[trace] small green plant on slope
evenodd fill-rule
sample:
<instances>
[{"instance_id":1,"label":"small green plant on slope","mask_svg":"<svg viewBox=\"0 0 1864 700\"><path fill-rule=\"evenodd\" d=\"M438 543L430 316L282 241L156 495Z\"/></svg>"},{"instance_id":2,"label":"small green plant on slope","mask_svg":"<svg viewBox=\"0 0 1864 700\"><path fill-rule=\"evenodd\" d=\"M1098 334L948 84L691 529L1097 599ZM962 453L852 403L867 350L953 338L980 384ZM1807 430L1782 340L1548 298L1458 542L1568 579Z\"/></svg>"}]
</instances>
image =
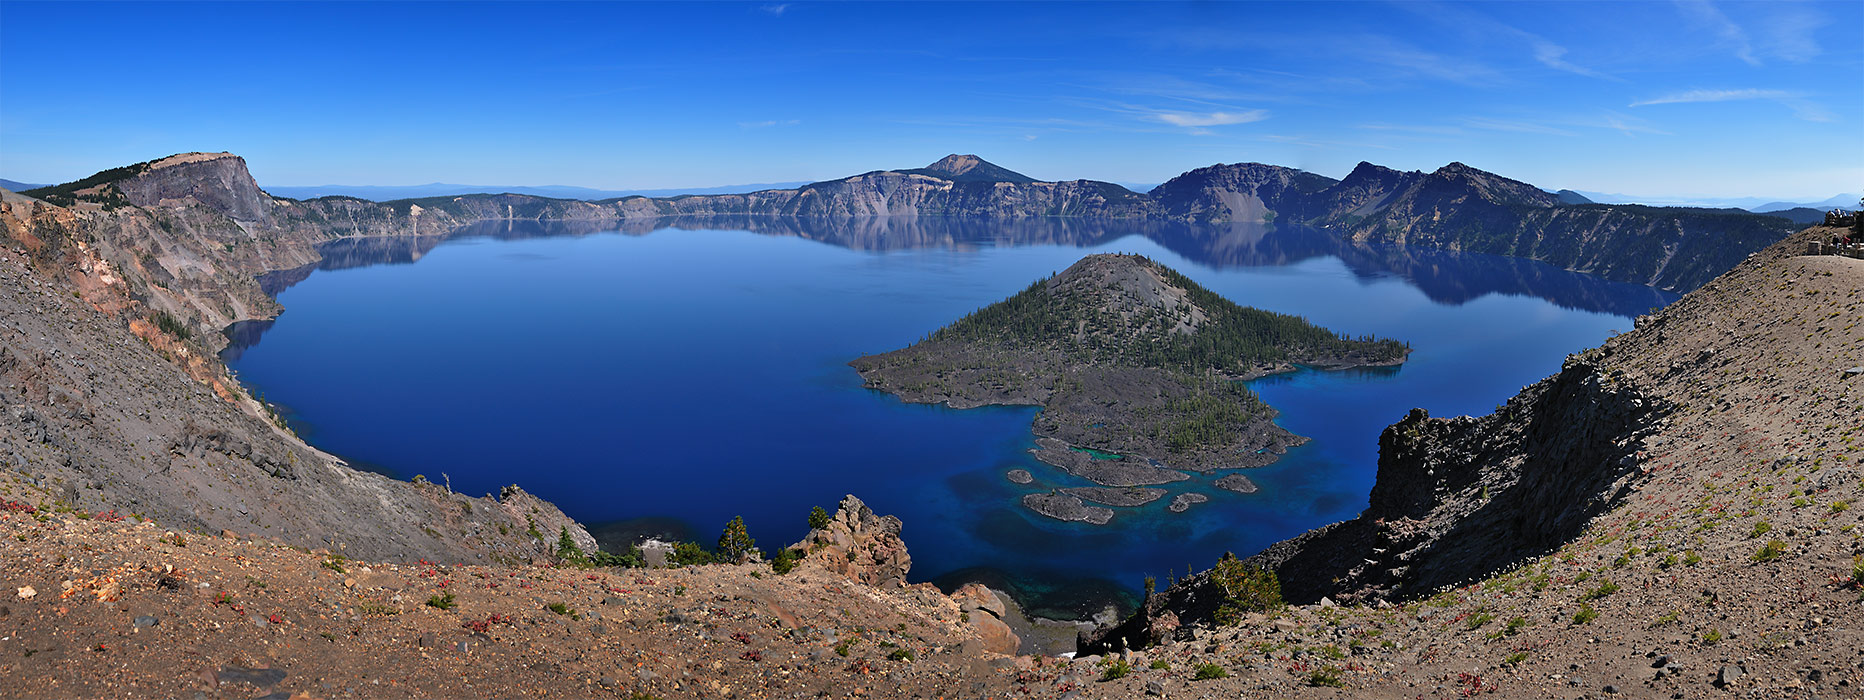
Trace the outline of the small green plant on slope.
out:
<instances>
[{"instance_id":1,"label":"small green plant on slope","mask_svg":"<svg viewBox=\"0 0 1864 700\"><path fill-rule=\"evenodd\" d=\"M797 549L785 548L780 550L771 563L773 572L780 575L788 573L796 568L797 562L803 557Z\"/></svg>"},{"instance_id":2,"label":"small green plant on slope","mask_svg":"<svg viewBox=\"0 0 1864 700\"><path fill-rule=\"evenodd\" d=\"M808 524L811 530L817 530L826 528L830 522L831 519L828 513L821 506L814 506L808 517Z\"/></svg>"},{"instance_id":3,"label":"small green plant on slope","mask_svg":"<svg viewBox=\"0 0 1864 700\"><path fill-rule=\"evenodd\" d=\"M1108 681L1124 677L1130 673L1131 669L1129 663L1122 659L1113 659L1104 664L1103 672L1101 676L1101 681Z\"/></svg>"}]
</instances>

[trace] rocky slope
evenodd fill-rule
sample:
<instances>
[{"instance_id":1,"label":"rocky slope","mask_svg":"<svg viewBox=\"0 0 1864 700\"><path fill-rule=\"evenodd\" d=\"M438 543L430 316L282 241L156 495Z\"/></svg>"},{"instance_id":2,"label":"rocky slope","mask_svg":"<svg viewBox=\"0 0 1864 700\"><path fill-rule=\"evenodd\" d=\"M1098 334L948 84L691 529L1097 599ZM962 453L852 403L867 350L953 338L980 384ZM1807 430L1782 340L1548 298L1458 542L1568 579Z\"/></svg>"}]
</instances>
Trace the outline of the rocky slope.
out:
<instances>
[{"instance_id":1,"label":"rocky slope","mask_svg":"<svg viewBox=\"0 0 1864 700\"><path fill-rule=\"evenodd\" d=\"M943 403L959 409L991 404L1044 406L1032 425L1039 439L1037 458L1108 488L1168 484L1189 478L1177 469L1203 472L1268 464L1287 447L1305 441L1272 423L1275 413L1235 380L1294 369L1294 363L1327 368L1401 363L1409 349L1393 340L1347 339L1294 317L1238 306L1140 255L1094 255L1006 300L977 311L908 348L852 361L868 386L917 403ZM1114 515L1110 509L1083 506L1082 499L1117 506L1139 506L1165 496L1161 489L1088 489L1083 492L1029 494L1023 504L1051 517L1104 524ZM1173 505L1179 512L1196 500Z\"/></svg>"},{"instance_id":2,"label":"rocky slope","mask_svg":"<svg viewBox=\"0 0 1864 700\"><path fill-rule=\"evenodd\" d=\"M361 556L409 561L525 561L549 557L561 531L591 549L594 539L558 509L514 487L497 496L473 497L360 472L302 443L231 377L213 353L226 341L216 330L225 322L274 314L276 305L249 272L315 261L314 237L292 209L257 189L239 158L223 154L190 154L125 168L71 191L69 208L6 193L0 197L0 225L6 236L0 259L0 454L16 476L0 488L5 497L47 509L140 514L188 531L257 533Z\"/></svg>"},{"instance_id":3,"label":"rocky slope","mask_svg":"<svg viewBox=\"0 0 1864 700\"><path fill-rule=\"evenodd\" d=\"M1292 697L1333 695L1336 682L1360 698L1494 694L1511 697L1715 697L1725 693L1769 697L1859 697L1864 675L1864 565L1864 535L1857 512L1864 435L1864 262L1831 256L1801 257L1806 243L1832 234L1814 227L1770 248L1603 346L1574 356L1559 374L1533 386L1487 417L1442 419L1414 412L1382 435L1378 483L1364 515L1272 547L1248 562L1275 570L1294 607L1246 616L1230 627L1213 624L1229 593L1209 571L1180 581L1153 597L1138 616L1082 640L1089 653L1150 646L1139 658L1186 659L1221 665L1232 679L1190 687L1214 695L1250 687Z\"/></svg>"},{"instance_id":4,"label":"rocky slope","mask_svg":"<svg viewBox=\"0 0 1864 700\"><path fill-rule=\"evenodd\" d=\"M37 512L8 501L0 512L0 558L12 563L0 576L0 672L12 691L38 698L158 697L407 698L498 696L662 698L852 697L1009 697L1030 661L992 654L973 623L991 615L925 585L886 585L867 585L834 570L843 551L863 561L886 561L885 538L865 529L841 551L816 550L783 575L766 565L713 565L667 570L387 563L280 545L274 540L193 535L160 523ZM824 532L831 539L876 520L852 495Z\"/></svg>"}]
</instances>

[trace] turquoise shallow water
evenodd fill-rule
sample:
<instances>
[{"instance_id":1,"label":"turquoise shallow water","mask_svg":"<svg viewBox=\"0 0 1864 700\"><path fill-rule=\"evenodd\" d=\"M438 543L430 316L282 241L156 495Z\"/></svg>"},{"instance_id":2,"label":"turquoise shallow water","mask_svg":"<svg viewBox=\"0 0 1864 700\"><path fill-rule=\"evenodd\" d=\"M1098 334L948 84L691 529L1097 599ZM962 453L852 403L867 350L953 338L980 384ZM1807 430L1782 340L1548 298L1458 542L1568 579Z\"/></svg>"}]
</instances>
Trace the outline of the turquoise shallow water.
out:
<instances>
[{"instance_id":1,"label":"turquoise shallow water","mask_svg":"<svg viewBox=\"0 0 1864 700\"><path fill-rule=\"evenodd\" d=\"M329 250L323 267L268 277L287 310L275 323L237 328L229 360L245 382L286 408L303 435L325 450L402 477L449 478L456 490L482 494L516 482L609 533L665 532L709 541L737 514L766 548L799 540L811 505L831 507L847 492L902 518L917 580L987 579L1015 588L1041 613L1080 613L1137 590L1144 575L1166 578L1206 566L1226 550L1240 554L1361 511L1374 478L1378 432L1416 405L1439 415L1483 413L1557 368L1564 356L1630 327L1630 314L1668 303L1674 296L1509 258L1339 246L1323 233L1250 227L1201 228L1059 222L929 222L839 223L712 221L624 233L510 222L475 227L443 240L345 243ZM908 404L863 388L848 359L897 347L1095 252L1137 252L1153 257L1238 303L1302 315L1340 332L1400 338L1417 349L1402 368L1337 372L1302 371L1251 382L1288 429L1314 439L1270 466L1246 472L1262 489L1247 495L1212 488L1204 475L1169 488L1207 492L1212 500L1175 515L1160 502L1118 512L1108 526L1055 522L1019 507L1021 494L1083 484L1029 457L1031 408L990 407L970 410ZM1018 467L1033 472L1035 484L1013 485L1003 474Z\"/></svg>"}]
</instances>

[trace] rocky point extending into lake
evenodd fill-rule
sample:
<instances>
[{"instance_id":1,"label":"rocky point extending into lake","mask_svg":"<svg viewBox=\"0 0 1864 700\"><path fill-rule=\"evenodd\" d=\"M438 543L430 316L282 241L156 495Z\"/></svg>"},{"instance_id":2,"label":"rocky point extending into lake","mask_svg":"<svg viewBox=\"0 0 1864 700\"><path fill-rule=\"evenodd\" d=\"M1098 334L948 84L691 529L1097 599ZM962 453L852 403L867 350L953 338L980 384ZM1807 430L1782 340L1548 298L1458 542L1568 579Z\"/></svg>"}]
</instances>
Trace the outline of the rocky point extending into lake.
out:
<instances>
[{"instance_id":1,"label":"rocky point extending into lake","mask_svg":"<svg viewBox=\"0 0 1864 700\"><path fill-rule=\"evenodd\" d=\"M1190 479L1182 470L1202 473L1265 465L1305 439L1274 424L1275 411L1242 385L1243 381L1304 366L1329 368L1401 364L1411 348L1395 340L1346 337L1297 317L1240 306L1141 255L1093 255L1005 300L979 310L910 347L852 361L868 386L916 403L944 403L958 409L994 404L1043 406L1034 423L1037 459L1106 488L1089 492L1098 496L1125 492L1125 487L1169 484ZM1098 509L1084 510L1072 488L1064 493L1032 494L1024 504L1051 517L1104 523ZM1165 496L1162 488L1151 499L1087 498L1111 506L1136 506Z\"/></svg>"}]
</instances>

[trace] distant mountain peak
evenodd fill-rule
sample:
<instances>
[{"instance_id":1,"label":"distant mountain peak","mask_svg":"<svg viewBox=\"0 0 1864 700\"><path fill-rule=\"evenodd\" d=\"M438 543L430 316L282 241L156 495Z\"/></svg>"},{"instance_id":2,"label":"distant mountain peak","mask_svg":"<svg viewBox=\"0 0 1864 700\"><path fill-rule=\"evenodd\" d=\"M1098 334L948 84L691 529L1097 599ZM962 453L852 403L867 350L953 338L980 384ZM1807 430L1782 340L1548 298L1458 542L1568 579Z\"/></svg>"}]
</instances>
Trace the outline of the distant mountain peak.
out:
<instances>
[{"instance_id":1,"label":"distant mountain peak","mask_svg":"<svg viewBox=\"0 0 1864 700\"><path fill-rule=\"evenodd\" d=\"M924 169L954 175L962 175L978 167L992 165L974 154L950 154L929 165Z\"/></svg>"},{"instance_id":2,"label":"distant mountain peak","mask_svg":"<svg viewBox=\"0 0 1864 700\"><path fill-rule=\"evenodd\" d=\"M958 182L1003 182L1022 183L1035 182L1034 178L995 165L975 155L967 154L950 154L924 168L906 171L906 172L933 176Z\"/></svg>"}]
</instances>

